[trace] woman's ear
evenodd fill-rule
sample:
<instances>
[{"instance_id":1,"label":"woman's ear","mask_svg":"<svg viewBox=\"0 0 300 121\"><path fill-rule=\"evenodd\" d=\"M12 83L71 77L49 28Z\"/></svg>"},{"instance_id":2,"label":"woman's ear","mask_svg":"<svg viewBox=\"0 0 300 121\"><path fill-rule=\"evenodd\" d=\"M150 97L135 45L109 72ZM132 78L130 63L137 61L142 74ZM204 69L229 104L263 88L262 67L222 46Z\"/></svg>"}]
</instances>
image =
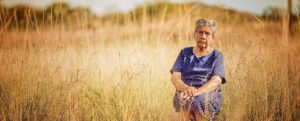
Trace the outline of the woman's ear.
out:
<instances>
[{"instance_id":1,"label":"woman's ear","mask_svg":"<svg viewBox=\"0 0 300 121\"><path fill-rule=\"evenodd\" d=\"M217 28L217 22L214 20L212 20L212 26L214 32Z\"/></svg>"},{"instance_id":2,"label":"woman's ear","mask_svg":"<svg viewBox=\"0 0 300 121\"><path fill-rule=\"evenodd\" d=\"M217 26L217 22L214 20L212 20L211 24L212 22L212 36L214 40L216 32Z\"/></svg>"}]
</instances>

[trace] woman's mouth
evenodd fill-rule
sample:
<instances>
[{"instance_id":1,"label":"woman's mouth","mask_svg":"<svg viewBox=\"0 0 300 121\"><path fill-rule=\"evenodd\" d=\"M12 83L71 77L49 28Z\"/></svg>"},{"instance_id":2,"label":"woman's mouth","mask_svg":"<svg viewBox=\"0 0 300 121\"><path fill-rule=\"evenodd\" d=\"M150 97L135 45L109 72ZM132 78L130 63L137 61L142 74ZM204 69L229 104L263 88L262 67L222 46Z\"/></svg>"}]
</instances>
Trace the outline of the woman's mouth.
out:
<instances>
[{"instance_id":1,"label":"woman's mouth","mask_svg":"<svg viewBox=\"0 0 300 121\"><path fill-rule=\"evenodd\" d=\"M206 39L199 39L198 42L205 43L207 42Z\"/></svg>"}]
</instances>

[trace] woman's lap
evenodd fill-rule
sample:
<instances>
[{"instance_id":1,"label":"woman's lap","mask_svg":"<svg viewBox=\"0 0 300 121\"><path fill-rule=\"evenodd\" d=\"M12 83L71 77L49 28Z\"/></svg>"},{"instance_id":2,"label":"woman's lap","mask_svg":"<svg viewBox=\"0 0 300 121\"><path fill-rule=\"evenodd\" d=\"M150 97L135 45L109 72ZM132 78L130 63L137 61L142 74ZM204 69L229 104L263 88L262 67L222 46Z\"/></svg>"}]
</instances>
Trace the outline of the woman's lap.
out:
<instances>
[{"instance_id":1,"label":"woman's lap","mask_svg":"<svg viewBox=\"0 0 300 121\"><path fill-rule=\"evenodd\" d=\"M196 96L192 99L188 100L184 102L180 102L179 96L179 92L176 92L176 93L173 99L173 104L176 111L177 112L179 112L181 110L187 111L191 111L195 113L199 113L204 117L209 118L207 117L213 118L220 112L222 104L222 97L220 93L215 91L214 91L207 94L201 94ZM207 98L205 97L209 96L208 100L206 100ZM207 109L209 110L204 110Z\"/></svg>"}]
</instances>

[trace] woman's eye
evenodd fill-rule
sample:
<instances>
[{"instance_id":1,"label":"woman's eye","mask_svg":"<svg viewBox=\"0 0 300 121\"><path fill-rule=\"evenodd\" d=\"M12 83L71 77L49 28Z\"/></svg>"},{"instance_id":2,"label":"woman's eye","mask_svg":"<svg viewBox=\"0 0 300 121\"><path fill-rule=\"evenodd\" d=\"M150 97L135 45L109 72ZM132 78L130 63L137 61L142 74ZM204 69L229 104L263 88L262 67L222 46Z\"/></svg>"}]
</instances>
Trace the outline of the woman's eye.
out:
<instances>
[{"instance_id":1,"label":"woman's eye","mask_svg":"<svg viewBox=\"0 0 300 121\"><path fill-rule=\"evenodd\" d=\"M205 34L206 35L210 35L210 32L199 31L198 33L202 35Z\"/></svg>"}]
</instances>

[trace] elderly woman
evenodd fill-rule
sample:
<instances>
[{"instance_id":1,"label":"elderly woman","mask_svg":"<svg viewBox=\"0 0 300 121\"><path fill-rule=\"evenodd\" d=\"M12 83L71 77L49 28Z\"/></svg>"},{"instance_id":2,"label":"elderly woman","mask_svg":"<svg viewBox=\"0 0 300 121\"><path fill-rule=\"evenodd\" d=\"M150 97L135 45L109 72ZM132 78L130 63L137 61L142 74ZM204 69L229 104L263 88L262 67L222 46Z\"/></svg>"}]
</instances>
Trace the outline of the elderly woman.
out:
<instances>
[{"instance_id":1,"label":"elderly woman","mask_svg":"<svg viewBox=\"0 0 300 121\"><path fill-rule=\"evenodd\" d=\"M192 47L187 47L181 50L171 70L172 78L171 76L172 84L176 87L176 92L173 101L176 112L179 112L180 120L204 120L206 119L213 120L218 113L220 112L222 104L222 99L220 85L226 83L224 68L223 60L223 56L221 52L211 47L214 37L216 29L216 22L212 20L204 19L197 19L194 34L196 45Z\"/></svg>"}]
</instances>

